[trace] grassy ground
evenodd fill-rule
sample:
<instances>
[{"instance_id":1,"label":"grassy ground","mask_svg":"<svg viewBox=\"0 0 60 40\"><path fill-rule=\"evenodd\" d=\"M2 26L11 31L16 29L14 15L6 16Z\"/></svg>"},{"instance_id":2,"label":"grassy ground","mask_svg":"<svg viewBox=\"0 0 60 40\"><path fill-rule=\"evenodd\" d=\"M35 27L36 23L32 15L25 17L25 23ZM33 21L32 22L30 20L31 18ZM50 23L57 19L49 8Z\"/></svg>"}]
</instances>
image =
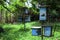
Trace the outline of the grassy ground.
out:
<instances>
[{"instance_id":1,"label":"grassy ground","mask_svg":"<svg viewBox=\"0 0 60 40\"><path fill-rule=\"evenodd\" d=\"M4 24L3 27L5 31L4 33L0 33L0 40L41 40L41 37L39 36L32 36L32 34L31 30L32 32L31 27L34 26L40 26L40 23L38 22L28 22L30 23L26 23L26 31L24 31L24 25L21 23L16 24L18 23L15 24ZM59 39L60 40L60 30L59 26L60 28L60 23L55 23L55 24L59 25L55 27L57 27L53 37L44 37L44 40L54 40Z\"/></svg>"}]
</instances>

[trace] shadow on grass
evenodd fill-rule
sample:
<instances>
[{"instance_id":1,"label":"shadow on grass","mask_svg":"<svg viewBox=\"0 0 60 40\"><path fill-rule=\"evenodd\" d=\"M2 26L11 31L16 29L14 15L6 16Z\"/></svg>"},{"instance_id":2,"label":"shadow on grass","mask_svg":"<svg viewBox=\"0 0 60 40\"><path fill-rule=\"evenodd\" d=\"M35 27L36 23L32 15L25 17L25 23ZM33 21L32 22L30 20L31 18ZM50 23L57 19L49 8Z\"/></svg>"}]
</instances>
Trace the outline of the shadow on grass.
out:
<instances>
[{"instance_id":1,"label":"shadow on grass","mask_svg":"<svg viewBox=\"0 0 60 40\"><path fill-rule=\"evenodd\" d=\"M30 30L29 28L26 28L25 32L23 28L22 28L18 30L13 33L10 32L8 33L9 32L1 33L0 37L3 37L4 39L5 40L9 40L7 39L12 40L14 40L12 39L16 40L16 37L18 39L22 39L26 37L26 35L27 37ZM12 29L10 28L7 30L12 30L13 28Z\"/></svg>"},{"instance_id":2,"label":"shadow on grass","mask_svg":"<svg viewBox=\"0 0 60 40\"><path fill-rule=\"evenodd\" d=\"M56 25L56 31L59 32L60 32L60 25Z\"/></svg>"},{"instance_id":3,"label":"shadow on grass","mask_svg":"<svg viewBox=\"0 0 60 40\"><path fill-rule=\"evenodd\" d=\"M31 30L28 28L24 28L26 29L24 29L22 28L17 31L23 32L21 31L25 32L23 31L27 32Z\"/></svg>"},{"instance_id":4,"label":"shadow on grass","mask_svg":"<svg viewBox=\"0 0 60 40\"><path fill-rule=\"evenodd\" d=\"M41 23L37 21L38 22L33 22L32 26L40 26L41 24Z\"/></svg>"}]
</instances>

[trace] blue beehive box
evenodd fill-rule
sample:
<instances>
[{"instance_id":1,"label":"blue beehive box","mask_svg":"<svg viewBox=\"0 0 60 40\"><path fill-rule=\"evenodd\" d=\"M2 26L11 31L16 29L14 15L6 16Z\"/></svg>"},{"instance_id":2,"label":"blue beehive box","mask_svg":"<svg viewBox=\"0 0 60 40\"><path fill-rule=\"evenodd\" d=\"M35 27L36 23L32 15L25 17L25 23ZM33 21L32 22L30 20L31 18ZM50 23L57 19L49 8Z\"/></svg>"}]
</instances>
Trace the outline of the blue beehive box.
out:
<instances>
[{"instance_id":1,"label":"blue beehive box","mask_svg":"<svg viewBox=\"0 0 60 40\"><path fill-rule=\"evenodd\" d=\"M30 20L30 16L26 16L25 19L26 22L29 22Z\"/></svg>"},{"instance_id":2,"label":"blue beehive box","mask_svg":"<svg viewBox=\"0 0 60 40\"><path fill-rule=\"evenodd\" d=\"M29 11L27 10L29 9L25 9L25 12L27 15Z\"/></svg>"},{"instance_id":3,"label":"blue beehive box","mask_svg":"<svg viewBox=\"0 0 60 40\"><path fill-rule=\"evenodd\" d=\"M25 22L29 22L30 20L30 15L25 17ZM21 22L23 21L21 15L19 18L18 16L18 21Z\"/></svg>"},{"instance_id":4,"label":"blue beehive box","mask_svg":"<svg viewBox=\"0 0 60 40\"><path fill-rule=\"evenodd\" d=\"M52 27L50 26L45 26L44 29L44 36L48 36L48 37L52 35Z\"/></svg>"},{"instance_id":5,"label":"blue beehive box","mask_svg":"<svg viewBox=\"0 0 60 40\"><path fill-rule=\"evenodd\" d=\"M46 7L40 7L39 11L40 13L39 20L43 20L42 21L46 20Z\"/></svg>"},{"instance_id":6,"label":"blue beehive box","mask_svg":"<svg viewBox=\"0 0 60 40\"><path fill-rule=\"evenodd\" d=\"M18 17L18 21L21 22L22 22L22 17L20 17L22 16Z\"/></svg>"},{"instance_id":7,"label":"blue beehive box","mask_svg":"<svg viewBox=\"0 0 60 40\"><path fill-rule=\"evenodd\" d=\"M41 27L32 27L32 35L35 36L41 35Z\"/></svg>"}]
</instances>

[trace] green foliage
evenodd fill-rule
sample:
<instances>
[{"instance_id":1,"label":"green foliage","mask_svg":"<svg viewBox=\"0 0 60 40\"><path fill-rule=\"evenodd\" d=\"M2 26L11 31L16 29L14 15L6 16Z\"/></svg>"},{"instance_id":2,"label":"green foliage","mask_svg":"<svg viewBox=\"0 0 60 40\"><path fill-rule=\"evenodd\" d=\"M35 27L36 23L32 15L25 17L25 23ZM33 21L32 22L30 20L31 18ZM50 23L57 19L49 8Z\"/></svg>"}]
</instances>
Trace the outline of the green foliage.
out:
<instances>
[{"instance_id":1,"label":"green foliage","mask_svg":"<svg viewBox=\"0 0 60 40\"><path fill-rule=\"evenodd\" d=\"M42 4L42 3L47 5L51 5L50 10L49 9L50 14L54 16L54 15L58 16L59 14L56 9L59 8L60 8L60 1L58 0L53 1L55 0L32 0L31 4L32 2L32 6L31 9L34 14L39 14L39 9L37 12L36 4L39 4L37 3L41 4ZM5 4L6 0L0 0L0 6L1 4L0 8L0 9L4 9L2 8L1 7L2 6L9 11L13 13L18 13L20 9L21 12L20 8L25 7L25 4L24 3L28 0L10 0L9 6L8 6ZM27 6L27 8L28 8L28 7ZM30 9L30 8L29 7L29 9ZM24 11L23 10L23 12L24 12Z\"/></svg>"},{"instance_id":2,"label":"green foliage","mask_svg":"<svg viewBox=\"0 0 60 40\"><path fill-rule=\"evenodd\" d=\"M23 27L24 29L24 25L21 23L16 24L18 23L15 24L4 24L3 27L5 30L5 32L0 34L0 39L5 40L41 40L41 36L32 36L32 31L31 27L34 26L39 26L40 24L41 23L37 22L33 21L35 22L26 23L26 31L24 31ZM53 40L60 39L60 23L54 23L53 27L56 26L55 32L53 37L44 37L44 40Z\"/></svg>"}]
</instances>

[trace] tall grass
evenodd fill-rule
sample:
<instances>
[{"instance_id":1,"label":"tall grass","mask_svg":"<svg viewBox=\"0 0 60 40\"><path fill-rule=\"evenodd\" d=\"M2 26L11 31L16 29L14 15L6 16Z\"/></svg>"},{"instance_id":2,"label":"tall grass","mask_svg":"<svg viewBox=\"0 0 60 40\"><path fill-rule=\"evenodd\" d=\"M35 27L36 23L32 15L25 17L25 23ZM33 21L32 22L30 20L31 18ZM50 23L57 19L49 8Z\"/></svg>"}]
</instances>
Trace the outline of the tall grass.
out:
<instances>
[{"instance_id":1,"label":"tall grass","mask_svg":"<svg viewBox=\"0 0 60 40\"><path fill-rule=\"evenodd\" d=\"M3 40L41 40L41 36L32 36L32 34L31 30L32 32L31 27L34 26L40 26L40 23L38 22L30 22L28 23L27 21L26 26L26 30L24 32L24 24L20 23L21 24L4 24L3 27L5 31L4 33L0 33L0 39ZM54 39L52 40L60 39L60 23L54 23L58 26L56 26L57 28L56 29L53 37L44 37L44 40L50 40Z\"/></svg>"}]
</instances>

